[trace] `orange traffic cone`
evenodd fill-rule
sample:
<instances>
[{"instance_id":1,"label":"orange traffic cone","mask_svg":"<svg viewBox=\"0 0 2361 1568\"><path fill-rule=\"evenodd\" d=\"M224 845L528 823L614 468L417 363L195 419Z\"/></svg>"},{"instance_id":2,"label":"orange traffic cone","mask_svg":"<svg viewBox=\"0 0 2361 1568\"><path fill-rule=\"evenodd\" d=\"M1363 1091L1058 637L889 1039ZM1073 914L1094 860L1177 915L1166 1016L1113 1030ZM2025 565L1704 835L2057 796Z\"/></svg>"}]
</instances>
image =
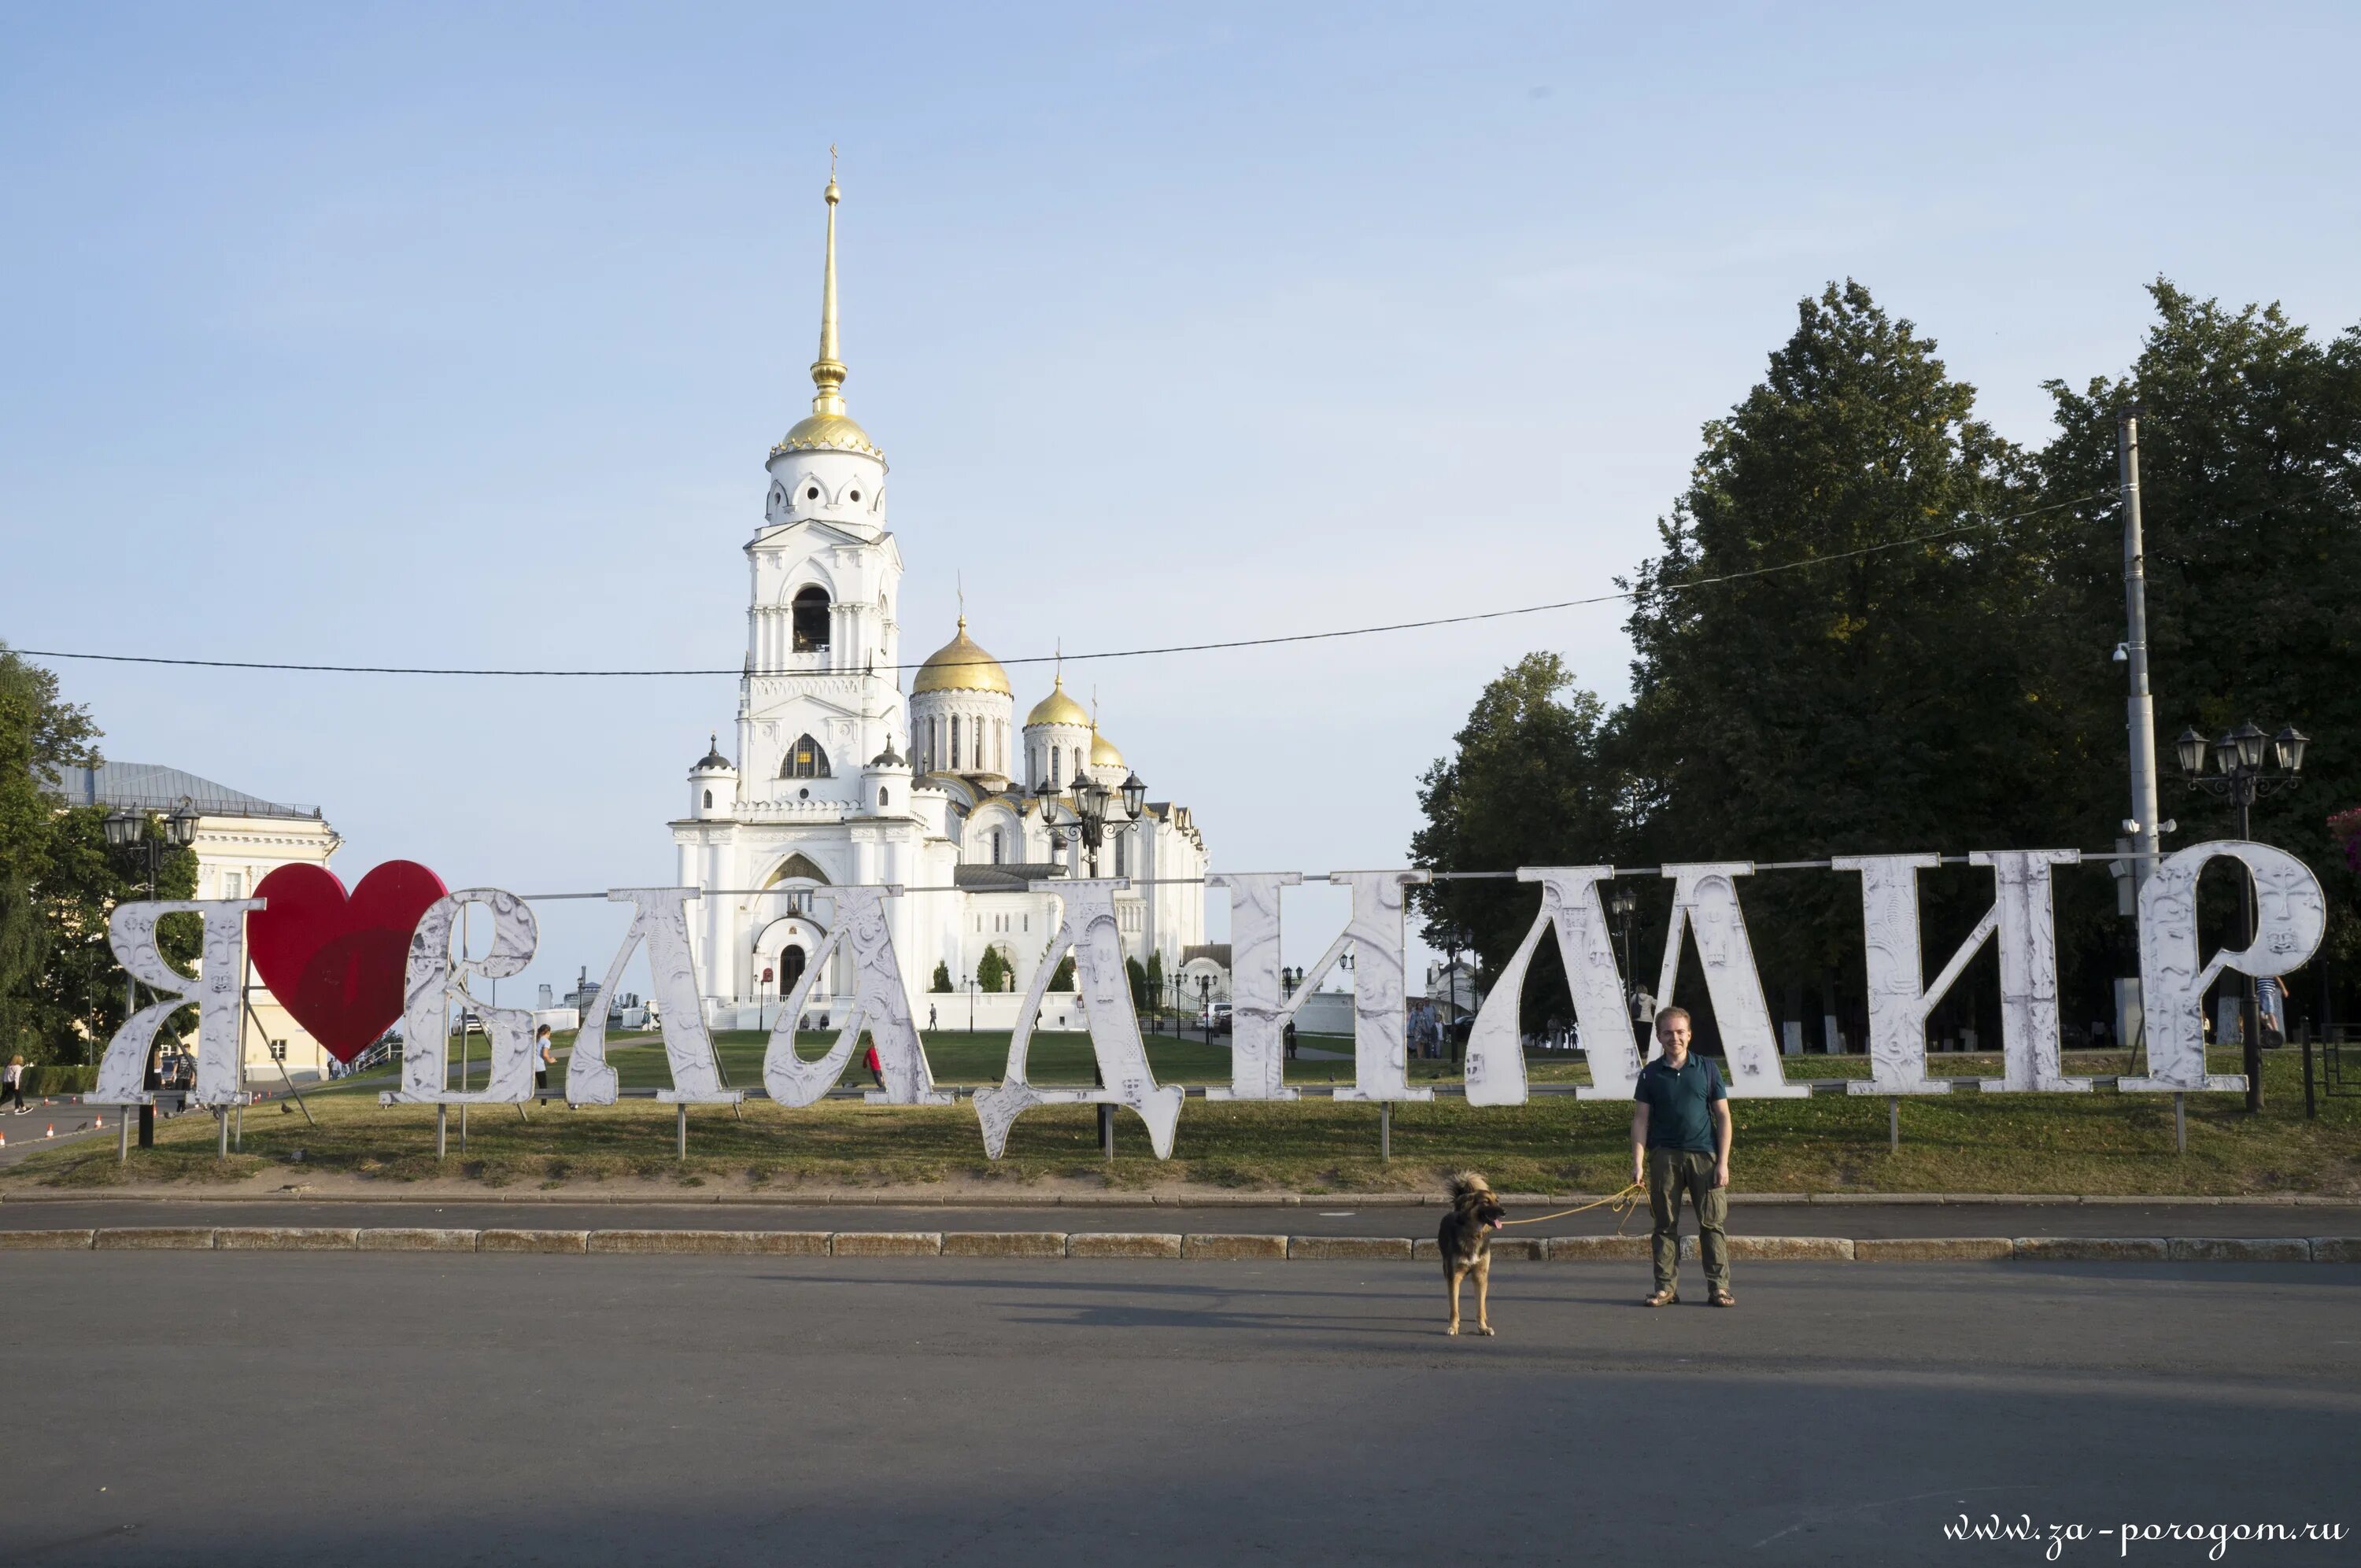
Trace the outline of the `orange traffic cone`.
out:
<instances>
[{"instance_id":1,"label":"orange traffic cone","mask_svg":"<svg viewBox=\"0 0 2361 1568\"><path fill-rule=\"evenodd\" d=\"M53 1138L55 1135L54 1124L50 1123L45 1126L44 1138Z\"/></svg>"}]
</instances>

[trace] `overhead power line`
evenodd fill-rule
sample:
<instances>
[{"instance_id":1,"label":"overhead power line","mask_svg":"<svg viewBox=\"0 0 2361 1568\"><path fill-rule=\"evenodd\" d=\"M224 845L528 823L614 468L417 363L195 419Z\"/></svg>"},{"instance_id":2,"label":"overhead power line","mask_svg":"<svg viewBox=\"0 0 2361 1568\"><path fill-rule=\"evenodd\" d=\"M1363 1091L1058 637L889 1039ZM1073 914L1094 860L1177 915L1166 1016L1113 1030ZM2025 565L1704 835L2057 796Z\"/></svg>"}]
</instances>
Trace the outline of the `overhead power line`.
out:
<instances>
[{"instance_id":1,"label":"overhead power line","mask_svg":"<svg viewBox=\"0 0 2361 1568\"><path fill-rule=\"evenodd\" d=\"M744 666L646 669L577 669L370 665L194 658L64 650L19 649L22 656L196 668L325 674L518 678L667 678L756 675L841 674L844 671L749 670ZM1079 663L1278 646L1451 627L1632 600L1638 590L1621 587L1615 591L1499 609L1324 630L1060 654L1037 654L989 661L1005 667L1064 662ZM1982 518L1902 538L1760 567L1657 584L1656 593L1682 593L1771 576L1936 542L2112 497L2109 489L1996 518ZM871 667L896 672L916 670L919 662Z\"/></svg>"}]
</instances>

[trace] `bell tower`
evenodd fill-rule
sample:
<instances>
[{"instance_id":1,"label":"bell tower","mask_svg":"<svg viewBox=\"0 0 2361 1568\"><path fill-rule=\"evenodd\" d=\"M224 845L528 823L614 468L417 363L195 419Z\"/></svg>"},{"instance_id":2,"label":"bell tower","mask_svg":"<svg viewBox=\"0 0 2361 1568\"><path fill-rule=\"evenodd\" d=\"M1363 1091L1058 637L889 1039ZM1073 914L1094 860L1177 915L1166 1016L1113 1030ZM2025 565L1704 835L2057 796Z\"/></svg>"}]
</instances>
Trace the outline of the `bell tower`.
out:
<instances>
[{"instance_id":1,"label":"bell tower","mask_svg":"<svg viewBox=\"0 0 2361 1568\"><path fill-rule=\"evenodd\" d=\"M882 451L848 412L842 389L849 372L840 354L836 214L842 196L832 170L824 195L827 221L818 353L809 370L815 390L810 414L795 424L770 452L764 520L746 547L750 574L749 638L740 706L739 796L748 804L776 803L792 813L814 801L862 806L861 769L882 752L908 753L906 721L897 679L899 554L884 507L887 468Z\"/></svg>"}]
</instances>

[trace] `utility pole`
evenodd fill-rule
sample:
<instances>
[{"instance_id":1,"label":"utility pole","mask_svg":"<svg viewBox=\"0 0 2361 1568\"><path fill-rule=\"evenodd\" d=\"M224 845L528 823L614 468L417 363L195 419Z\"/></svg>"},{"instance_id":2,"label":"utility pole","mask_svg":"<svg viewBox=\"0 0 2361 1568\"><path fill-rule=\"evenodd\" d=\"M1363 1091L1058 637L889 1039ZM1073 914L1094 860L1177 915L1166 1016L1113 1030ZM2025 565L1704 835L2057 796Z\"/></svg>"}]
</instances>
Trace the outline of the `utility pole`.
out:
<instances>
[{"instance_id":1,"label":"utility pole","mask_svg":"<svg viewBox=\"0 0 2361 1568\"><path fill-rule=\"evenodd\" d=\"M2159 846L2159 807L2154 717L2148 660L2143 534L2139 487L2137 421L2141 407L2135 402L2118 414L2118 455L2123 510L2129 688L2127 706L2131 799L2132 886L2136 915L2136 896L2156 868Z\"/></svg>"}]
</instances>

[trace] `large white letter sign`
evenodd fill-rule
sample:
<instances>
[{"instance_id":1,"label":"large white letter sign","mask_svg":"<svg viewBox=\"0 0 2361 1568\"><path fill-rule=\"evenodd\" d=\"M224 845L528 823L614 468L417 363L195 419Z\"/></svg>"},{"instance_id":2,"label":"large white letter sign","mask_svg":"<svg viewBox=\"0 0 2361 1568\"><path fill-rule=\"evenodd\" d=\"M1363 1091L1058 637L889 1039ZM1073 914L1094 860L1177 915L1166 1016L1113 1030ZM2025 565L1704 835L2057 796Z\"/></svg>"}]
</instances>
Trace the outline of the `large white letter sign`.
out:
<instances>
[{"instance_id":1,"label":"large white letter sign","mask_svg":"<svg viewBox=\"0 0 2361 1568\"><path fill-rule=\"evenodd\" d=\"M2315 953L2324 930L2324 899L2320 884L2304 863L2278 850L2248 841L2220 841L2191 846L2162 861L2139 894L2142 1000L2145 1007L2149 1077L2119 1080L2122 1091L2237 1091L2246 1088L2244 1074L2208 1074L2205 1069L2202 1008L2205 992L2224 968L2258 979L2285 975L2301 967ZM2257 916L2256 940L2243 950L2223 950L2202 967L2196 902L2199 875L2206 863L2217 856L2235 856L2254 874Z\"/></svg>"},{"instance_id":2,"label":"large white letter sign","mask_svg":"<svg viewBox=\"0 0 2361 1568\"><path fill-rule=\"evenodd\" d=\"M2088 1091L2091 1080L2063 1076L2059 1044L2051 866L2079 861L2078 850L1975 852L1970 862L1993 868L1996 900L1931 983L1924 982L1916 872L1941 864L1933 853L1833 858L1832 869L1861 873L1872 1079L1848 1084L1850 1094L1893 1096L1948 1092L1949 1083L1927 1077L1926 1021L1985 942L1997 933L2000 951L2004 1077L1980 1084L1987 1091Z\"/></svg>"},{"instance_id":3,"label":"large white letter sign","mask_svg":"<svg viewBox=\"0 0 2361 1568\"><path fill-rule=\"evenodd\" d=\"M1281 889L1302 883L1300 872L1215 874L1206 878L1207 886L1229 889L1231 912L1233 1021L1232 1037L1233 1076L1230 1088L1208 1090L1208 1099L1288 1101L1300 1097L1284 1084L1284 1029L1311 986L1301 986L1293 998L1286 996L1281 979L1280 925Z\"/></svg>"},{"instance_id":4,"label":"large white letter sign","mask_svg":"<svg viewBox=\"0 0 2361 1568\"><path fill-rule=\"evenodd\" d=\"M1971 852L1971 864L1992 866L1995 881L2004 1074L2000 1083L1981 1082L1980 1091L2089 1091L2091 1080L2063 1076L2059 1026L2051 866L2080 863L2078 850Z\"/></svg>"},{"instance_id":5,"label":"large white letter sign","mask_svg":"<svg viewBox=\"0 0 2361 1568\"><path fill-rule=\"evenodd\" d=\"M465 983L470 975L500 980L522 971L537 947L537 921L522 900L502 890L478 888L452 892L430 905L414 929L404 971L403 1088L380 1093L380 1103L522 1103L533 1094L533 1020L530 1010L492 1008L476 1000ZM479 1092L447 1088L448 1009L454 1003L480 1014L490 1047L489 1086ZM453 962L450 945L453 927L463 905L484 905L491 913L494 940L487 956Z\"/></svg>"},{"instance_id":6,"label":"large white letter sign","mask_svg":"<svg viewBox=\"0 0 2361 1568\"><path fill-rule=\"evenodd\" d=\"M1590 1066L1592 1083L1576 1087L1577 1098L1631 1098L1640 1059L1597 883L1614 875L1610 867L1520 868L1520 881L1542 883L1542 907L1535 922L1488 995L1470 1029L1466 1059L1466 1095L1471 1106L1525 1103L1529 1089L1522 1049L1520 1004L1525 976L1545 927L1554 930L1575 1005L1580 1040Z\"/></svg>"},{"instance_id":7,"label":"large white letter sign","mask_svg":"<svg viewBox=\"0 0 2361 1568\"><path fill-rule=\"evenodd\" d=\"M1180 1088L1158 1085L1147 1058L1134 1008L1113 894L1129 886L1127 879L1033 881L1030 890L1060 895L1064 918L1039 966L1011 1038L1004 1081L973 1096L988 1158L1001 1158L1015 1118L1030 1106L1048 1103L1117 1103L1130 1106L1148 1125L1156 1158L1170 1158L1183 1093ZM1025 1079L1030 1038L1055 962L1070 945L1076 956L1076 980L1104 1089L1044 1091Z\"/></svg>"},{"instance_id":8,"label":"large white letter sign","mask_svg":"<svg viewBox=\"0 0 2361 1568\"><path fill-rule=\"evenodd\" d=\"M239 1104L245 1097L239 1087L242 1030L241 983L245 970L244 918L248 912L267 907L263 899L204 901L156 901L118 905L109 916L108 934L111 949L127 972L162 996L129 1016L108 1043L87 1102L118 1105L150 1104L156 1094L145 1086L146 1064L157 1031L173 1012L193 1001L199 1009L199 1047L192 1102L211 1106ZM200 973L195 980L181 974L163 959L157 943L157 922L162 916L192 912L203 917Z\"/></svg>"},{"instance_id":9,"label":"large white letter sign","mask_svg":"<svg viewBox=\"0 0 2361 1568\"><path fill-rule=\"evenodd\" d=\"M1346 928L1299 985L1297 1005L1339 959L1347 943L1355 951L1354 984L1356 1080L1352 1085L1333 1091L1334 1101L1426 1101L1433 1099L1433 1090L1410 1088L1407 1077L1407 1023L1405 984L1406 887L1428 882L1428 872L1332 872L1327 881L1352 889L1353 906Z\"/></svg>"},{"instance_id":10,"label":"large white letter sign","mask_svg":"<svg viewBox=\"0 0 2361 1568\"><path fill-rule=\"evenodd\" d=\"M628 959L643 940L647 946L653 996L661 1005L660 1025L673 1085L655 1096L662 1102L734 1103L743 1100L742 1091L722 1088L713 1046L705 1024L686 918L685 901L701 895L694 887L610 889L608 900L633 904L634 917L591 1004L569 1058L565 1092L570 1103L613 1104L618 1097L618 1073L607 1061L605 1035L610 1007Z\"/></svg>"},{"instance_id":11,"label":"large white letter sign","mask_svg":"<svg viewBox=\"0 0 2361 1568\"><path fill-rule=\"evenodd\" d=\"M1797 1098L1810 1095L1810 1085L1785 1081L1733 878L1752 874L1752 862L1710 862L1664 866L1662 874L1675 881L1674 905L1657 990L1660 1007L1671 1006L1686 934L1693 930L1713 1013L1732 1072L1728 1092L1738 1098Z\"/></svg>"},{"instance_id":12,"label":"large white letter sign","mask_svg":"<svg viewBox=\"0 0 2361 1568\"><path fill-rule=\"evenodd\" d=\"M824 1097L841 1077L865 1028L877 1053L884 1089L865 1091L868 1103L948 1104L957 1096L935 1086L915 1025L883 899L902 894L901 885L882 886L826 886L814 889L816 896L830 901L837 917L779 1014L767 1042L763 1069L766 1088L773 1101L790 1107L808 1106ZM795 1031L810 994L840 945L851 956L856 994L834 1045L819 1060L805 1063L795 1051Z\"/></svg>"}]
</instances>

